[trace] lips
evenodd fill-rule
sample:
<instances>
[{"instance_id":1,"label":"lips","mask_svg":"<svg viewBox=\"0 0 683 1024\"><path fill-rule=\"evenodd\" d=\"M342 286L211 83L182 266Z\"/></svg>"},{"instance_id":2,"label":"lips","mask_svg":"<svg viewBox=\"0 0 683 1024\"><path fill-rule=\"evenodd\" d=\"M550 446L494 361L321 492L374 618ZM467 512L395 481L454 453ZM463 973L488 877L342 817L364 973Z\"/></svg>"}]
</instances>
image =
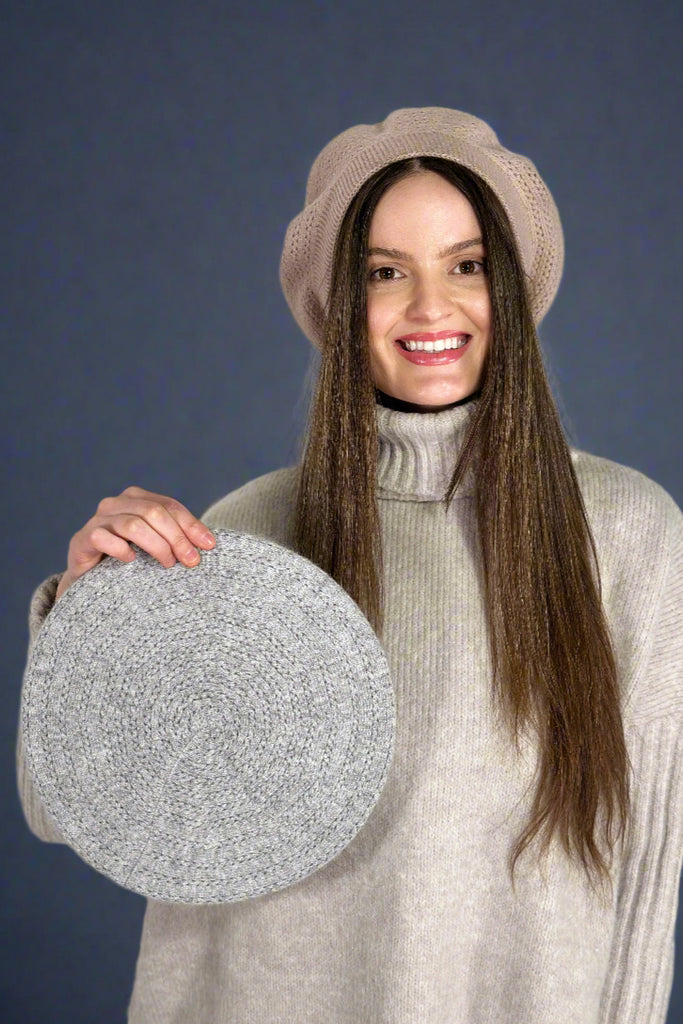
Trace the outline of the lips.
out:
<instances>
[{"instance_id":1,"label":"lips","mask_svg":"<svg viewBox=\"0 0 683 1024\"><path fill-rule=\"evenodd\" d=\"M439 366L457 361L469 350L471 335L446 333L444 337L434 340L434 336L429 336L427 341L413 341L410 336L406 336L394 342L396 349L402 357L416 365L425 366ZM438 350L434 351L434 345L438 345ZM444 347L447 345L456 347Z\"/></svg>"}]
</instances>

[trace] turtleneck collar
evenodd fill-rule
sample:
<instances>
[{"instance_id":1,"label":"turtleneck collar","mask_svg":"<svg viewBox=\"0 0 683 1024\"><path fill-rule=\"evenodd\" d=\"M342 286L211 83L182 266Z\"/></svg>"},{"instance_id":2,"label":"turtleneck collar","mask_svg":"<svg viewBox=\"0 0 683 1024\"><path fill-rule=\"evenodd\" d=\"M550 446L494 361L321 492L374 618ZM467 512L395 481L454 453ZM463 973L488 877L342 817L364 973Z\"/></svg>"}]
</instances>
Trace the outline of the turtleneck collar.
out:
<instances>
[{"instance_id":1,"label":"turtleneck collar","mask_svg":"<svg viewBox=\"0 0 683 1024\"><path fill-rule=\"evenodd\" d=\"M377 404L377 417L379 441L378 464L378 487L380 496L419 501L441 501L445 495L469 424L477 403L476 399L436 413L403 412ZM457 492L459 496L473 493L473 481L469 472Z\"/></svg>"}]
</instances>

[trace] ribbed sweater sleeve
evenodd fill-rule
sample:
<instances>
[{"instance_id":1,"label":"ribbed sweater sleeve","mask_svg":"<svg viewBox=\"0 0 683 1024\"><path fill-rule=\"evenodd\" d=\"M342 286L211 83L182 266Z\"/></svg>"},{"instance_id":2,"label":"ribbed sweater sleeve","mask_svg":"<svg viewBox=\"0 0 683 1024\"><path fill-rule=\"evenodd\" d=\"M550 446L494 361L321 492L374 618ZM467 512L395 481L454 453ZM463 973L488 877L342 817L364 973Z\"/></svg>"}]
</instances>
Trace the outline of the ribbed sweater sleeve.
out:
<instances>
[{"instance_id":1,"label":"ribbed sweater sleeve","mask_svg":"<svg viewBox=\"0 0 683 1024\"><path fill-rule=\"evenodd\" d=\"M678 889L683 851L683 622L683 516L671 501L660 591L652 628L650 649L632 690L633 717L627 735L633 771L632 778L633 826L620 877L612 955L603 995L603 1016L604 1024L664 1024L673 976L675 926ZM646 568L655 573L659 567L652 565Z\"/></svg>"},{"instance_id":2,"label":"ribbed sweater sleeve","mask_svg":"<svg viewBox=\"0 0 683 1024\"><path fill-rule=\"evenodd\" d=\"M652 723L631 740L631 756L633 764L634 839L626 856L620 880L612 956L604 990L602 1019L605 1024L661 1024L665 1021L673 976L673 946L683 838L683 743L677 723L661 720Z\"/></svg>"}]
</instances>

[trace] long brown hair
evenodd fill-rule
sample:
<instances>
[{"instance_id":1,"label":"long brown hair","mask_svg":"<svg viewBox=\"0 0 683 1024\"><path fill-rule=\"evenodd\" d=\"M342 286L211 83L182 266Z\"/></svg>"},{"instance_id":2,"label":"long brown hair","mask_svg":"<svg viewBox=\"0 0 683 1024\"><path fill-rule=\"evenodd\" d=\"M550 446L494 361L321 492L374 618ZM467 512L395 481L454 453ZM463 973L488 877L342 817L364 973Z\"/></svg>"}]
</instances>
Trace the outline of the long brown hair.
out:
<instances>
[{"instance_id":1,"label":"long brown hair","mask_svg":"<svg viewBox=\"0 0 683 1024\"><path fill-rule=\"evenodd\" d=\"M591 882L609 881L614 844L624 836L629 819L629 765L623 730L615 658L601 599L595 547L565 437L546 376L521 265L509 219L495 194L478 175L448 160L423 157L388 165L364 184L349 207L338 235L319 377L311 408L297 501L297 549L335 578L351 595L382 636L382 551L376 492L377 445L376 404L378 396L371 378L367 336L366 289L368 239L371 219L380 197L402 177L425 170L436 172L460 190L470 202L481 226L486 252L492 315L491 340L476 407L444 501L449 504L468 469L474 473L485 599L495 689L516 741L527 725L538 735L539 768L530 817L510 856L512 878L517 859L538 836L543 851L556 835L569 857L579 860Z\"/></svg>"}]
</instances>

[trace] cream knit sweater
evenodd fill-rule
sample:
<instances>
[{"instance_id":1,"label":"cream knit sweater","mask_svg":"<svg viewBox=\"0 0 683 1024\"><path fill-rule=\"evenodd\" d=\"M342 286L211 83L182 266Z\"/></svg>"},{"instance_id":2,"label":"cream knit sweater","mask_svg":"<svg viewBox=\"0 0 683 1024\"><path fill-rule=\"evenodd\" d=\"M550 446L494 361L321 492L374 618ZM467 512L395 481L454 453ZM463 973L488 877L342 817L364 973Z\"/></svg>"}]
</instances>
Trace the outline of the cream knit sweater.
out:
<instances>
[{"instance_id":1,"label":"cream knit sweater","mask_svg":"<svg viewBox=\"0 0 683 1024\"><path fill-rule=\"evenodd\" d=\"M472 494L466 483L447 512L441 501L472 408L466 405L436 414L411 414L378 408L380 430L379 479L387 595L385 646L397 695L396 751L387 784L366 825L342 854L318 872L286 890L233 905L196 907L149 901L129 1016L130 1024L659 1024L665 1019L671 983L678 884L683 848L683 517L668 495L640 473L579 452L575 464L599 552L603 592L623 685L625 725L633 768L634 830L616 868L614 899L602 904L591 894L581 873L555 848L541 866L528 854L521 860L514 893L505 867L510 846L527 818L535 764L532 741L517 755L492 703L490 669L477 562L478 555ZM240 529L290 544L296 470L283 469L259 478L215 504L203 518L209 525ZM27 820L41 838L58 839L27 778L19 751L19 781ZM40 586L31 605L33 632L50 607L58 576Z\"/></svg>"}]
</instances>

